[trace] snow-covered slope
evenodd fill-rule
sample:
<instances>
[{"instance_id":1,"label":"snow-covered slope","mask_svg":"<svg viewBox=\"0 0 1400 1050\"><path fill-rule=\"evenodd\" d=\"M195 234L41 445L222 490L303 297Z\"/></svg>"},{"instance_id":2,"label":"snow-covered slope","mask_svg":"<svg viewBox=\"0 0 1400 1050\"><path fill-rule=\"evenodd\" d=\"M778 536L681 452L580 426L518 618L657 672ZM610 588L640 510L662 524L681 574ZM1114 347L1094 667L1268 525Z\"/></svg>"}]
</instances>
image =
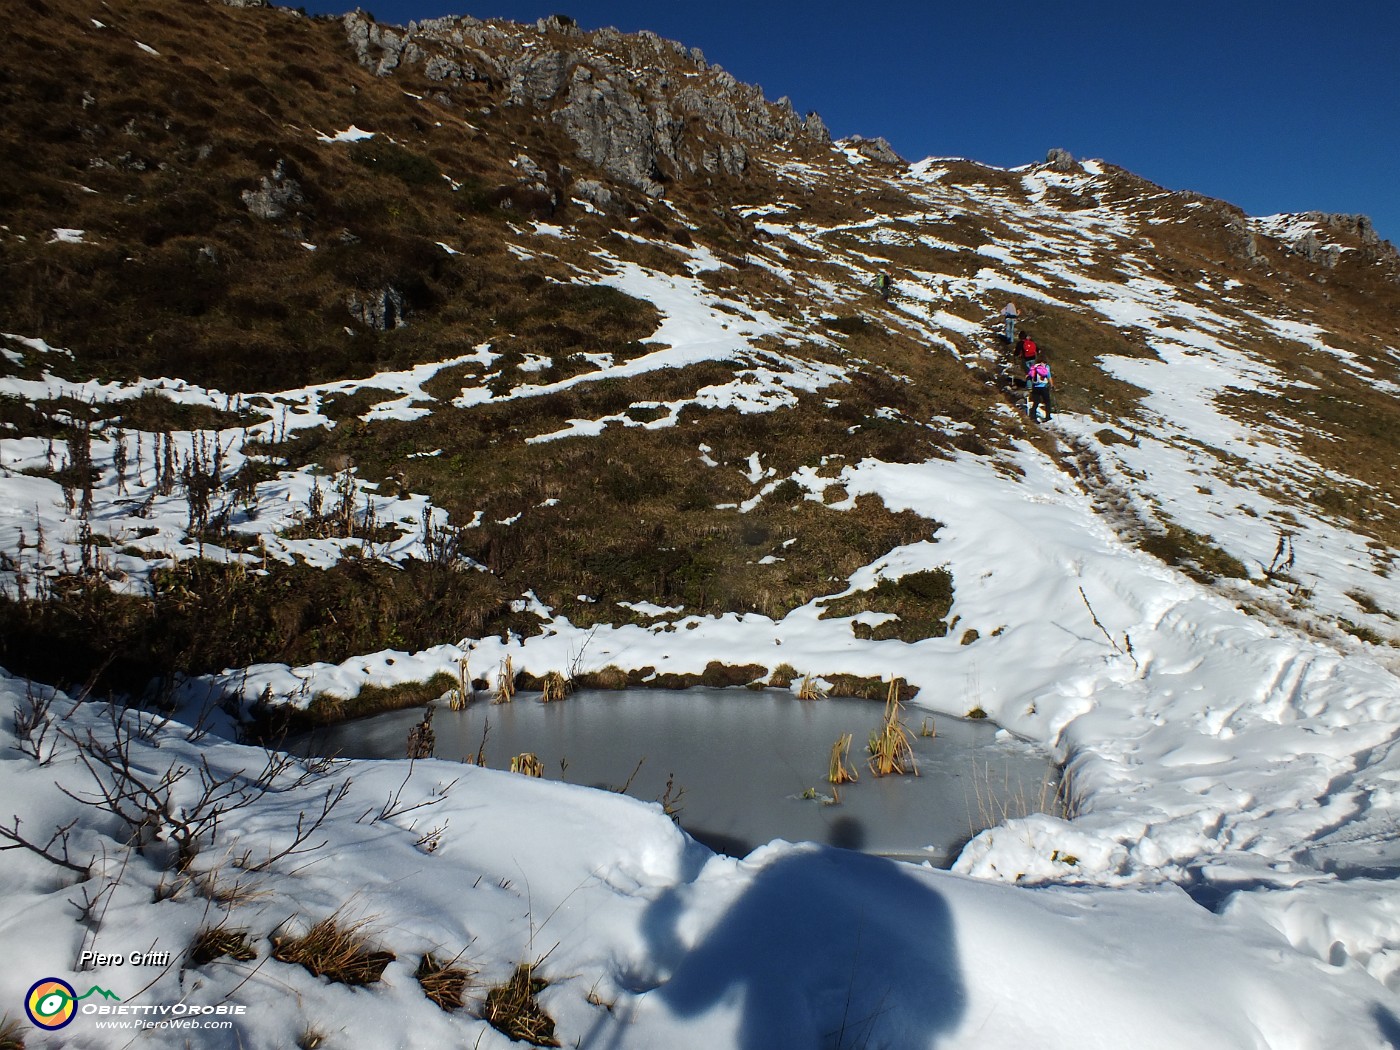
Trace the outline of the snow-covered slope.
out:
<instances>
[{"instance_id":1,"label":"snow-covered slope","mask_svg":"<svg viewBox=\"0 0 1400 1050\"><path fill-rule=\"evenodd\" d=\"M466 1010L445 1012L427 998L415 975L428 953L473 971L466 998L476 1004L526 962L546 985L537 996L564 1045L631 1047L819 1047L860 1045L1018 1047L1385 1047L1395 1040L1397 905L1386 881L1369 879L1247 879L1212 912L1171 882L1117 889L1060 879L1033 889L883 860L826 847L772 843L742 861L713 855L684 837L656 806L597 791L448 763L341 762L309 772L296 763L252 789L185 871L172 871L159 827L145 827L138 853L121 822L86 805L112 777L92 756L115 740L144 778L187 769L175 798L198 815L196 780L245 784L266 762L259 750L196 739L172 725L144 735L135 714L109 720L103 705L55 700L45 712L69 736L6 751L0 769L6 800L26 817L15 829L42 848L52 827L78 823L49 854L91 869L84 880L28 852L7 855L3 930L18 962L7 969L5 997L17 1006L41 977L66 978L78 997L99 986L121 1000L85 998L73 1023L51 1037L29 1027L26 1046L128 1046L135 1021L154 1045L276 1046L285 1044L509 1047L511 1041ZM393 953L377 983L355 989L273 956L277 946L327 918L355 931L369 951ZM1061 828L1004 828L991 855L1034 860L1049 840L1067 852L1089 838ZM186 955L214 931L244 958ZM10 679L0 687L17 710L32 711L36 692ZM333 801L337 804L303 842L297 836ZM83 951L108 957L93 967L76 965ZM84 768L79 740L99 774Z\"/></svg>"},{"instance_id":2,"label":"snow-covered slope","mask_svg":"<svg viewBox=\"0 0 1400 1050\"><path fill-rule=\"evenodd\" d=\"M99 704L54 703L40 759L9 749L3 769L19 835L36 846L76 817L69 856L95 868L85 881L23 851L7 854L6 941L47 945L8 978L10 1001L48 973L102 985L140 1003L238 1003L240 1045L275 1045L302 1024L336 1044L381 1039L411 1015L400 1045L506 1044L483 1023L430 1005L412 977L422 952L462 956L479 970L476 994L536 957L550 986L541 998L565 1038L591 1046L1066 1046L1381 1047L1394 1038L1400 975L1400 913L1391 894L1400 838L1400 684L1381 662L1240 609L1235 595L1192 580L1127 543L1093 497L1041 450L1021 440L1002 453L894 465L871 460L793 477L813 499L838 486L848 506L865 492L943 523L935 538L895 549L851 578L851 593L923 568L947 567L958 582L953 633L916 642L858 640L848 618L822 618L816 602L780 618L664 613L653 625L581 630L536 605L544 630L534 637L469 639L419 654L379 653L336 666L231 670L222 685L248 699L356 691L503 660L540 675L573 661L698 673L712 660L908 679L922 708L958 715L979 706L1012 731L1052 748L1067 762L1071 812L1015 819L974 839L949 875L812 847L775 844L742 862L708 855L647 806L596 792L441 764L341 763L323 780L269 792L231 813L184 873L165 871L158 842L134 854L119 823L82 805L95 791L77 743L114 733ZM664 368L695 354L750 352L769 369L736 386L752 411L787 388L831 382L821 370L744 347L780 325L711 329L707 294L696 283L622 267L619 278L662 310L668 347L630 367ZM398 957L372 989L350 992L268 957L273 930L336 913L357 922ZM44 441L4 443L11 514L4 544L33 577L38 557L80 559L78 509L66 510L59 483L15 472L49 454ZM257 960L74 971L79 951L184 950L202 924L248 929ZM212 775L262 767L257 753L171 728L131 741L133 767L157 777L171 764ZM172 493L133 516L114 467L102 466L92 518L114 533L144 525L154 552L187 555L184 499ZM276 555L335 559L350 543L279 538L316 478L288 470L243 510ZM1196 349L1158 396L1204 407L1203 390L1256 368L1203 323L1178 339ZM1192 447L1168 428L1141 428L1117 468L1171 480ZM1254 452L1256 470L1298 461L1222 416L1201 413L1193 431L1210 445ZM1172 514L1232 544L1218 494L1183 485L1155 489ZM378 557L421 557L424 500L412 496L376 509L405 532ZM330 784L353 786L305 850L248 871L286 845L300 813L314 816ZM1338 553L1326 575L1339 592L1360 578L1390 603L1389 581L1343 561L1359 538L1312 523ZM318 426L317 390L270 397L284 409L261 426ZM130 586L153 564L137 541L103 563ZM82 1015L63 1035L64 1045L117 1045L124 1040ZM421 387L421 376L378 376L382 414ZM1064 439L1092 440L1099 422L1071 411L1052 424ZM1101 288L1110 308L1143 317L1141 287ZM900 307L910 325L958 334L919 304L917 290ZM104 893L101 921L75 922L70 898ZM772 484L758 448L747 464L757 497ZM10 681L8 702L25 711L36 690ZM389 797L409 816L370 819ZM20 533L47 535L47 548L20 547ZM122 397L133 392L90 385L86 397ZM184 388L173 395L222 403L222 396ZM111 463L111 446L97 438L92 461ZM136 470L125 485L140 492L154 480ZM208 887L242 887L238 904Z\"/></svg>"}]
</instances>

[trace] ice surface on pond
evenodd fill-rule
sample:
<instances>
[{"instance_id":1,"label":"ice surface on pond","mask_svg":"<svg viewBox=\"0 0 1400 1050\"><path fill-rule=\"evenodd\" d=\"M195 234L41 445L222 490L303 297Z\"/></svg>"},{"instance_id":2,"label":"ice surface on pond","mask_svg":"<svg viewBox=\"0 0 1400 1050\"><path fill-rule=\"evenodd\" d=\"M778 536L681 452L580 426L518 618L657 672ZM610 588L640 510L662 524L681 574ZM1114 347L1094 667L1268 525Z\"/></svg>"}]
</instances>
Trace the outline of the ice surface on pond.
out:
<instances>
[{"instance_id":1,"label":"ice surface on pond","mask_svg":"<svg viewBox=\"0 0 1400 1050\"><path fill-rule=\"evenodd\" d=\"M470 759L484 743L487 764L500 769L524 751L539 756L546 777L601 788L619 788L631 778L628 794L646 800L661 800L673 775L673 792L684 787L678 818L687 832L719 851L741 856L772 839L820 842L947 866L970 836L993 823L1054 804L1055 772L1046 755L988 723L905 712L920 776L875 777L866 766L865 743L882 720L882 703L851 699L798 700L787 691L697 688L688 690L587 691L548 705L522 694L511 704L494 705L482 698L460 713L438 707L433 721L438 759ZM315 749L348 757L403 758L408 730L422 718L418 708L342 724L313 734ZM846 732L852 735L850 761L861 780L835 790L826 777L831 744ZM933 738L918 735L926 723L937 731Z\"/></svg>"}]
</instances>

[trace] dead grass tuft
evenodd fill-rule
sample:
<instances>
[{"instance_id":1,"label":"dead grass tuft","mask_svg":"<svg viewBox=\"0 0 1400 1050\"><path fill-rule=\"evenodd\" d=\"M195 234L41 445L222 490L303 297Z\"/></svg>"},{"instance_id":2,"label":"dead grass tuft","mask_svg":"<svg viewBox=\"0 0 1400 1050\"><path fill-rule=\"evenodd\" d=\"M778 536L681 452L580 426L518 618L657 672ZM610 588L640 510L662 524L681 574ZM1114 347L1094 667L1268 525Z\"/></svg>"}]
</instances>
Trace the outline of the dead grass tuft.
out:
<instances>
[{"instance_id":1,"label":"dead grass tuft","mask_svg":"<svg viewBox=\"0 0 1400 1050\"><path fill-rule=\"evenodd\" d=\"M969 799L969 817L973 816L971 807L975 802L977 823L970 825L972 833L1037 813L1046 813L1071 820L1074 814L1068 799L1068 780L1061 771L1044 777L1035 794L1031 796L1019 781L1013 785L1009 768L1004 768L999 778L989 763L979 764L974 758L970 780L973 797Z\"/></svg>"},{"instance_id":2,"label":"dead grass tuft","mask_svg":"<svg viewBox=\"0 0 1400 1050\"><path fill-rule=\"evenodd\" d=\"M526 752L519 755L512 757L510 766L511 772L531 777L539 778L543 776L543 765L538 756L530 752Z\"/></svg>"},{"instance_id":3,"label":"dead grass tuft","mask_svg":"<svg viewBox=\"0 0 1400 1050\"><path fill-rule=\"evenodd\" d=\"M796 669L786 663L781 663L769 674L768 685L774 688L788 688L798 676Z\"/></svg>"},{"instance_id":4,"label":"dead grass tuft","mask_svg":"<svg viewBox=\"0 0 1400 1050\"><path fill-rule=\"evenodd\" d=\"M468 656L464 655L458 660L456 681L446 694L449 710L456 711L466 710L474 698L474 686L470 673Z\"/></svg>"},{"instance_id":5,"label":"dead grass tuft","mask_svg":"<svg viewBox=\"0 0 1400 1050\"><path fill-rule=\"evenodd\" d=\"M1167 522L1162 533L1145 535L1139 542L1139 546L1145 551L1178 568L1197 581L1207 584L1221 577L1239 579L1248 578L1248 570L1238 559L1216 546L1211 537L1195 533L1173 522Z\"/></svg>"},{"instance_id":6,"label":"dead grass tuft","mask_svg":"<svg viewBox=\"0 0 1400 1050\"><path fill-rule=\"evenodd\" d=\"M6 1015L0 1017L0 1050L24 1050L26 1028L20 1021L11 1019Z\"/></svg>"},{"instance_id":7,"label":"dead grass tuft","mask_svg":"<svg viewBox=\"0 0 1400 1050\"><path fill-rule=\"evenodd\" d=\"M834 785L838 785L858 781L858 774L854 768L849 762L849 753L853 738L852 734L847 733L842 736L833 744L830 754L828 781Z\"/></svg>"},{"instance_id":8,"label":"dead grass tuft","mask_svg":"<svg viewBox=\"0 0 1400 1050\"><path fill-rule=\"evenodd\" d=\"M895 639L911 642L925 638L946 636L949 626L945 619L952 606L954 594L953 577L946 567L910 573L896 579L881 579L874 588L823 603L821 618L853 616L867 611L893 614L895 618L873 626L857 622L851 624L855 637L874 640Z\"/></svg>"},{"instance_id":9,"label":"dead grass tuft","mask_svg":"<svg viewBox=\"0 0 1400 1050\"><path fill-rule=\"evenodd\" d=\"M445 962L429 951L423 956L414 975L427 997L445 1011L460 1009L464 1004L464 992L475 971L456 965L461 958L462 952Z\"/></svg>"},{"instance_id":10,"label":"dead grass tuft","mask_svg":"<svg viewBox=\"0 0 1400 1050\"><path fill-rule=\"evenodd\" d=\"M902 775L911 773L917 775L912 746L907 730L901 718L902 709L900 701L899 682L898 678L890 680L883 721L879 730L871 734L868 746L870 770L878 777L894 774Z\"/></svg>"},{"instance_id":11,"label":"dead grass tuft","mask_svg":"<svg viewBox=\"0 0 1400 1050\"><path fill-rule=\"evenodd\" d=\"M631 683L629 674L615 665L608 665L599 670L579 675L576 680L579 688L606 690L620 690L628 688Z\"/></svg>"},{"instance_id":12,"label":"dead grass tuft","mask_svg":"<svg viewBox=\"0 0 1400 1050\"><path fill-rule=\"evenodd\" d=\"M493 704L502 704L512 702L516 691L516 675L513 668L512 659L508 654L504 659L498 672L496 688L492 700Z\"/></svg>"},{"instance_id":13,"label":"dead grass tuft","mask_svg":"<svg viewBox=\"0 0 1400 1050\"><path fill-rule=\"evenodd\" d=\"M355 986L369 985L380 980L384 969L395 957L391 951L373 948L365 932L369 919L347 924L333 915L318 922L300 937L272 936L273 957L279 961L301 965L315 976L324 976L330 981Z\"/></svg>"},{"instance_id":14,"label":"dead grass tuft","mask_svg":"<svg viewBox=\"0 0 1400 1050\"><path fill-rule=\"evenodd\" d=\"M220 878L221 869L214 869L201 874L195 880L195 888L201 896L222 906L226 909L231 910L271 896L271 891L264 888L254 880L244 876L225 881Z\"/></svg>"},{"instance_id":15,"label":"dead grass tuft","mask_svg":"<svg viewBox=\"0 0 1400 1050\"><path fill-rule=\"evenodd\" d=\"M572 690L568 679L561 673L557 671L550 671L544 677L541 684L541 701L547 703L561 701L565 699Z\"/></svg>"},{"instance_id":16,"label":"dead grass tuft","mask_svg":"<svg viewBox=\"0 0 1400 1050\"><path fill-rule=\"evenodd\" d=\"M507 981L489 990L484 1005L482 1016L492 1027L514 1040L527 1042L535 1046L556 1047L561 1045L554 1037L555 1023L543 1010L535 997L549 985L546 980L536 975L536 964L521 963Z\"/></svg>"},{"instance_id":17,"label":"dead grass tuft","mask_svg":"<svg viewBox=\"0 0 1400 1050\"><path fill-rule=\"evenodd\" d=\"M189 956L195 966L201 966L220 958L227 957L240 961L249 961L257 957L256 949L249 942L247 929L229 929L221 926L202 929L196 936L190 947Z\"/></svg>"}]
</instances>

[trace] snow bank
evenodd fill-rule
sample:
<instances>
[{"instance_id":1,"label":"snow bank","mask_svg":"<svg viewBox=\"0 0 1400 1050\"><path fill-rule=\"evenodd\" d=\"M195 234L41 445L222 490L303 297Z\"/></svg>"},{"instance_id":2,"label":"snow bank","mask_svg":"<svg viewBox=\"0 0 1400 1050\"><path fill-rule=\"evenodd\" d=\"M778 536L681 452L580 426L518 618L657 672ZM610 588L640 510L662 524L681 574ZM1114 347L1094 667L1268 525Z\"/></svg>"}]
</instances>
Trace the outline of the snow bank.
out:
<instances>
[{"instance_id":1,"label":"snow bank","mask_svg":"<svg viewBox=\"0 0 1400 1050\"><path fill-rule=\"evenodd\" d=\"M657 807L604 792L441 762L341 762L314 778L287 768L247 805L229 810L184 873L172 871L159 827L147 827L139 851L119 821L84 803L96 786L73 741L124 742L134 770L149 781L168 769L191 768L176 797L192 806L200 770L208 780L257 775L266 757L256 749L198 739L175 724L144 736L133 721L110 720L103 705L56 699L40 761L18 749L12 722L0 729L0 790L35 844L75 817L67 855L93 871L86 880L27 850L7 853L0 925L11 963L0 980L0 995L15 1005L44 976L109 990L130 1009L241 1007L228 1030L195 1032L199 1047L275 1047L315 1030L329 1045L512 1046L474 1016L488 988L528 961L549 984L540 997L565 1045L623 1048L871 1046L1015 1048L1145 1047L1382 1048L1397 1031L1395 973L1376 919L1393 929L1400 914L1375 883L1344 910L1319 886L1279 893L1279 901L1244 892L1214 914L1177 888L1014 887L817 846L774 843L741 861L712 855L684 837ZM361 927L375 949L394 953L380 981L355 990L271 957L272 941L332 915ZM428 951L474 969L466 1009L447 1013L426 999L413 974ZM58 1037L26 1029L32 1045L129 1046L132 1033L98 1027L99 1015L81 1013ZM199 930L243 930L256 957L197 963L186 953ZM346 794L300 851L258 866L292 844L297 821L313 818L344 783ZM78 969L81 951L169 960ZM23 684L3 678L0 696L6 706L31 710ZM99 921L83 924L69 901L99 898ZM156 1045L184 1045L188 1029L147 1031Z\"/></svg>"}]
</instances>

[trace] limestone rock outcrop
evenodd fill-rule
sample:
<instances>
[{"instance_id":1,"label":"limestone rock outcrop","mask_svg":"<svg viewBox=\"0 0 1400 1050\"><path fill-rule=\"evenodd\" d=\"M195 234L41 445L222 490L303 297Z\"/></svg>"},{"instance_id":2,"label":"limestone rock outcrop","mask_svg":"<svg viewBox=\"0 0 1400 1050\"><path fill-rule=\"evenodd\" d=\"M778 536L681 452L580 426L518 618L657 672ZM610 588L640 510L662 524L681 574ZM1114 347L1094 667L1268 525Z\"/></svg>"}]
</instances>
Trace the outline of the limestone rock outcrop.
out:
<instances>
[{"instance_id":1,"label":"limestone rock outcrop","mask_svg":"<svg viewBox=\"0 0 1400 1050\"><path fill-rule=\"evenodd\" d=\"M859 135L853 135L841 140L843 145L853 148L863 156L880 163L903 166L908 162L898 154L887 140L882 137L872 139Z\"/></svg>"},{"instance_id":2,"label":"limestone rock outcrop","mask_svg":"<svg viewBox=\"0 0 1400 1050\"><path fill-rule=\"evenodd\" d=\"M383 77L407 67L421 68L425 76L444 85L485 81L498 90L501 105L534 109L568 134L582 159L618 181L651 196L662 196L666 182L709 174L743 175L750 162L749 149L759 144L797 141L829 143L828 129L815 113L800 118L787 98L769 103L759 87L741 83L720 67L708 64L702 53L648 32L627 35L610 28L586 33L570 20L556 15L528 26L456 16L410 23L406 30L380 25L362 11L344 15L344 28L359 63Z\"/></svg>"},{"instance_id":3,"label":"limestone rock outcrop","mask_svg":"<svg viewBox=\"0 0 1400 1050\"><path fill-rule=\"evenodd\" d=\"M259 189L242 191L241 199L252 215L266 221L273 221L285 217L292 208L303 201L301 188L298 182L288 174L284 162L278 160L269 176L263 176Z\"/></svg>"},{"instance_id":4,"label":"limestone rock outcrop","mask_svg":"<svg viewBox=\"0 0 1400 1050\"><path fill-rule=\"evenodd\" d=\"M387 285L373 293L351 294L346 298L346 306L353 319L365 328L386 331L407 326L405 302L402 294L391 285Z\"/></svg>"}]
</instances>

